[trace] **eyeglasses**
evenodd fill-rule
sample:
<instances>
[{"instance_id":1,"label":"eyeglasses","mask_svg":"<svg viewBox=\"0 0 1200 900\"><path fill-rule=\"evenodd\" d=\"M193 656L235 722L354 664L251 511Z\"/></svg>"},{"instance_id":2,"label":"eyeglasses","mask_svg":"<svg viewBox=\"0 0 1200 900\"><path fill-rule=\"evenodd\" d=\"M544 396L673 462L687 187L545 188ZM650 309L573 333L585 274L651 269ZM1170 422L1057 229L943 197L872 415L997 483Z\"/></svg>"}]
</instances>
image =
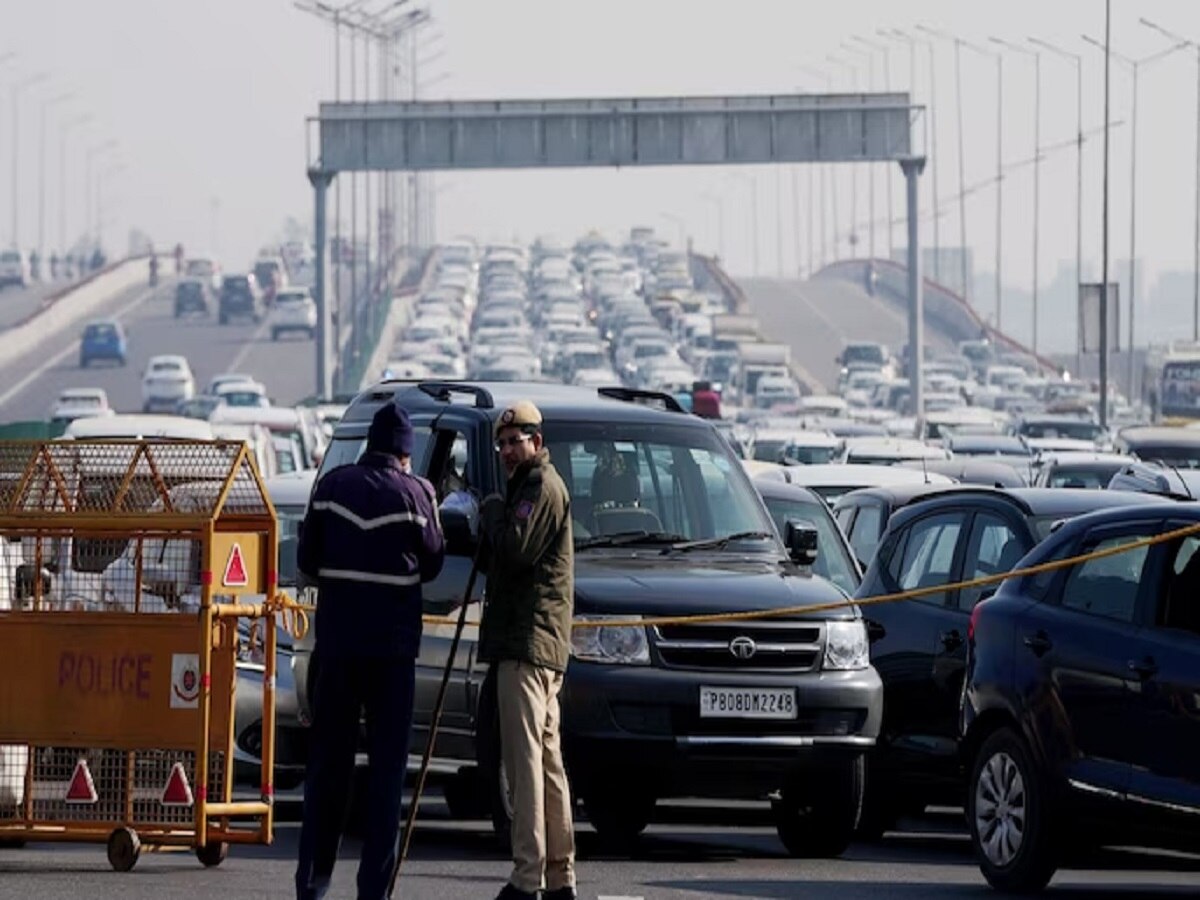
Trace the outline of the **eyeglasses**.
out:
<instances>
[{"instance_id":1,"label":"eyeglasses","mask_svg":"<svg viewBox=\"0 0 1200 900\"><path fill-rule=\"evenodd\" d=\"M505 439L496 439L494 446L497 453L501 452L506 448L514 448L527 441L531 440L533 436L526 434L514 436Z\"/></svg>"}]
</instances>

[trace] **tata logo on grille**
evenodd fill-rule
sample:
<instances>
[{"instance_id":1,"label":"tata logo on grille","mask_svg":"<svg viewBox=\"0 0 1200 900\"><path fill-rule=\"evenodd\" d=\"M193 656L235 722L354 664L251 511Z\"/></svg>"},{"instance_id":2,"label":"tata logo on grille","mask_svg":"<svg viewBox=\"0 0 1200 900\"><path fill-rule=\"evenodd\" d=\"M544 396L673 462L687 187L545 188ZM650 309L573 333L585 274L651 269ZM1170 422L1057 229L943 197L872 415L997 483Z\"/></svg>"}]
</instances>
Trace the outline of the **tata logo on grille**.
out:
<instances>
[{"instance_id":1,"label":"tata logo on grille","mask_svg":"<svg viewBox=\"0 0 1200 900\"><path fill-rule=\"evenodd\" d=\"M756 653L758 648L755 642L752 638L745 636L737 636L729 642L729 652L736 658L740 660L750 660Z\"/></svg>"}]
</instances>

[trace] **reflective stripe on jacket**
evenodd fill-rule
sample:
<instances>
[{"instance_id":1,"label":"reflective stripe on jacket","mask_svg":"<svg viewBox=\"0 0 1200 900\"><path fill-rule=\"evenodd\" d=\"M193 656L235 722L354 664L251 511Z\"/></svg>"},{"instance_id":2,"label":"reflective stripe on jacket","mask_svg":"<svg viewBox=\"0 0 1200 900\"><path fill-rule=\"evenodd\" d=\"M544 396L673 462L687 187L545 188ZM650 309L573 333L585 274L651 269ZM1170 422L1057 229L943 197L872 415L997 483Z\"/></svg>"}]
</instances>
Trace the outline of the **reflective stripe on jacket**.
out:
<instances>
[{"instance_id":1,"label":"reflective stripe on jacket","mask_svg":"<svg viewBox=\"0 0 1200 900\"><path fill-rule=\"evenodd\" d=\"M368 451L357 464L336 468L319 480L299 535L298 569L320 585L315 636L322 656L416 656L419 649L422 607L421 584L436 577L442 566L445 549L432 486L427 481L404 470L394 455Z\"/></svg>"}]
</instances>

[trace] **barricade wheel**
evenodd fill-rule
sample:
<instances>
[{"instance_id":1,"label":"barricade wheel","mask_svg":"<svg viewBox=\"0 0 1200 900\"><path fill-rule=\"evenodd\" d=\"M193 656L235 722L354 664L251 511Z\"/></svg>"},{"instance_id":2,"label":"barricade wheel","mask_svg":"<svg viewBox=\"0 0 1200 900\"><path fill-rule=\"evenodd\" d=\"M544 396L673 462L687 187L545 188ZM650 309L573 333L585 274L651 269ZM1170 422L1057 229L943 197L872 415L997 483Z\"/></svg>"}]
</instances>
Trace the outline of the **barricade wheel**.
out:
<instances>
[{"instance_id":1,"label":"barricade wheel","mask_svg":"<svg viewBox=\"0 0 1200 900\"><path fill-rule=\"evenodd\" d=\"M115 830L111 833L107 843L107 854L110 864L115 871L125 872L132 870L136 864L140 855L141 843L137 832L130 828L123 827Z\"/></svg>"},{"instance_id":2,"label":"barricade wheel","mask_svg":"<svg viewBox=\"0 0 1200 900\"><path fill-rule=\"evenodd\" d=\"M214 842L196 848L195 853L197 858L204 867L211 868L219 866L228 856L229 846L228 842Z\"/></svg>"}]
</instances>

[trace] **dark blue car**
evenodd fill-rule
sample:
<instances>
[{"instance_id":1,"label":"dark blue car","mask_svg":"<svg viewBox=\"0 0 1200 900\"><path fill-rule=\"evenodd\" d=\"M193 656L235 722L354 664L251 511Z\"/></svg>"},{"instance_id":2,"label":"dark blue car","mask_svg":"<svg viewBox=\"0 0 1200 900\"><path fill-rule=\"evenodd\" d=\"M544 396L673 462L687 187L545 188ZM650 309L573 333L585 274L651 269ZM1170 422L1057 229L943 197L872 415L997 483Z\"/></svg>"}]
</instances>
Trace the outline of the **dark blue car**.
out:
<instances>
[{"instance_id":1,"label":"dark blue car","mask_svg":"<svg viewBox=\"0 0 1200 900\"><path fill-rule=\"evenodd\" d=\"M126 333L121 323L115 320L100 320L88 324L85 328L81 339L80 352L80 367L86 368L96 361L114 361L123 367L127 361L128 343Z\"/></svg>"},{"instance_id":2,"label":"dark blue car","mask_svg":"<svg viewBox=\"0 0 1200 900\"><path fill-rule=\"evenodd\" d=\"M1195 851L1200 844L1200 503L1116 508L1073 519L1044 541L1018 565L1028 566L1134 544L1122 552L1078 562L1065 568L1005 581L997 594L973 607L968 630L968 658L960 726L963 761L969 773L967 812L972 841L985 878L999 890L1023 892L1041 889L1074 852L1100 846L1119 845ZM1198 531L1150 545L1136 542L1191 526Z\"/></svg>"}]
</instances>

